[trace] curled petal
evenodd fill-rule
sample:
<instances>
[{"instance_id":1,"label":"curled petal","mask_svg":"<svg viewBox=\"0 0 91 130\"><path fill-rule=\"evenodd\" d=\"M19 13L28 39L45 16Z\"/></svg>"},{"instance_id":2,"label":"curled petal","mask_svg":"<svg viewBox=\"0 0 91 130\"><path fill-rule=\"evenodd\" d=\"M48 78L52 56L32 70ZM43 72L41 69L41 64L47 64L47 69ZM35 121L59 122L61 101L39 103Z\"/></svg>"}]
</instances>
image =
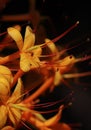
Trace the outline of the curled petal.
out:
<instances>
[{"instance_id":1,"label":"curled petal","mask_svg":"<svg viewBox=\"0 0 91 130\"><path fill-rule=\"evenodd\" d=\"M24 45L22 51L26 51L26 50L34 45L35 41L35 37L34 33L33 33L31 28L28 26L27 25L26 30L24 40Z\"/></svg>"},{"instance_id":2,"label":"curled petal","mask_svg":"<svg viewBox=\"0 0 91 130\"><path fill-rule=\"evenodd\" d=\"M30 122L31 122L38 128L40 129L38 130L53 130L50 128L46 127L42 121L37 119L38 118L36 118L32 116L30 118Z\"/></svg>"},{"instance_id":3,"label":"curled petal","mask_svg":"<svg viewBox=\"0 0 91 130\"><path fill-rule=\"evenodd\" d=\"M47 45L53 54L55 54L55 57L54 55L53 60L57 60L59 57L59 53L57 48L53 42L49 39L46 38L45 41L47 44Z\"/></svg>"},{"instance_id":4,"label":"curled petal","mask_svg":"<svg viewBox=\"0 0 91 130\"><path fill-rule=\"evenodd\" d=\"M8 103L17 103L21 101L19 100L21 95L23 91L23 86L22 81L19 77L18 82L16 86L14 91L11 96L7 102Z\"/></svg>"},{"instance_id":5,"label":"curled petal","mask_svg":"<svg viewBox=\"0 0 91 130\"><path fill-rule=\"evenodd\" d=\"M3 105L1 106L0 107L0 130L3 126L4 127L5 124L7 120L7 108Z\"/></svg>"},{"instance_id":6,"label":"curled petal","mask_svg":"<svg viewBox=\"0 0 91 130\"><path fill-rule=\"evenodd\" d=\"M22 50L23 44L23 39L21 34L16 28L10 27L7 29L8 33L16 43L20 51Z\"/></svg>"},{"instance_id":7,"label":"curled petal","mask_svg":"<svg viewBox=\"0 0 91 130\"><path fill-rule=\"evenodd\" d=\"M74 64L76 59L75 58L74 56L70 55L71 56L66 56L64 59L60 60L60 64L59 62L60 66L60 72L61 74L66 73L70 71Z\"/></svg>"},{"instance_id":8,"label":"curled petal","mask_svg":"<svg viewBox=\"0 0 91 130\"><path fill-rule=\"evenodd\" d=\"M60 108L59 112L57 114L51 118L45 121L44 124L45 126L49 127L53 126L57 123L58 123L61 117L63 108L64 108L63 104Z\"/></svg>"},{"instance_id":9,"label":"curled petal","mask_svg":"<svg viewBox=\"0 0 91 130\"><path fill-rule=\"evenodd\" d=\"M10 84L11 84L13 80L13 76L9 68L5 66L1 65L0 66L0 74L1 74L7 79Z\"/></svg>"},{"instance_id":10,"label":"curled petal","mask_svg":"<svg viewBox=\"0 0 91 130\"><path fill-rule=\"evenodd\" d=\"M55 73L54 82L55 87L56 86L60 84L62 78L61 74L59 70L58 69Z\"/></svg>"},{"instance_id":11,"label":"curled petal","mask_svg":"<svg viewBox=\"0 0 91 130\"><path fill-rule=\"evenodd\" d=\"M10 91L10 85L8 81L4 76L0 74L0 97L2 101L6 101L8 99Z\"/></svg>"},{"instance_id":12,"label":"curled petal","mask_svg":"<svg viewBox=\"0 0 91 130\"><path fill-rule=\"evenodd\" d=\"M75 61L75 57L71 55L70 56L66 56L63 60L60 61L60 66L63 67L68 67L69 65L73 65Z\"/></svg>"}]
</instances>

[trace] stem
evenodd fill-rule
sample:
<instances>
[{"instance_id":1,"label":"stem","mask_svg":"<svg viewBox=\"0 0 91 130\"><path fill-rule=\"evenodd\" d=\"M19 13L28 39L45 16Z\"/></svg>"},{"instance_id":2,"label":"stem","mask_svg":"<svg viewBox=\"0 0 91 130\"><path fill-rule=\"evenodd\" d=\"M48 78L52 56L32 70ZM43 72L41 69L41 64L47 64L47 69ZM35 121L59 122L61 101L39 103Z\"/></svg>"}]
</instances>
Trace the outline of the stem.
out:
<instances>
[{"instance_id":1,"label":"stem","mask_svg":"<svg viewBox=\"0 0 91 130\"><path fill-rule=\"evenodd\" d=\"M50 78L46 80L42 86L35 92L33 94L23 101L24 103L28 103L34 100L35 99L41 94L49 87L50 87L53 82L54 78L52 77L50 77Z\"/></svg>"},{"instance_id":2,"label":"stem","mask_svg":"<svg viewBox=\"0 0 91 130\"><path fill-rule=\"evenodd\" d=\"M0 64L4 64L11 61L15 60L15 59L19 58L19 53L21 52L18 51L14 53L7 56L3 57L0 58Z\"/></svg>"},{"instance_id":3,"label":"stem","mask_svg":"<svg viewBox=\"0 0 91 130\"><path fill-rule=\"evenodd\" d=\"M78 27L76 26L80 23L79 22L78 20L76 23L69 28L63 33L57 37L52 40L54 42L55 42L62 38L72 30L76 27Z\"/></svg>"},{"instance_id":4,"label":"stem","mask_svg":"<svg viewBox=\"0 0 91 130\"><path fill-rule=\"evenodd\" d=\"M14 77L13 82L11 85L11 88L15 85L19 77L23 76L24 73L20 68L17 73L16 73Z\"/></svg>"}]
</instances>

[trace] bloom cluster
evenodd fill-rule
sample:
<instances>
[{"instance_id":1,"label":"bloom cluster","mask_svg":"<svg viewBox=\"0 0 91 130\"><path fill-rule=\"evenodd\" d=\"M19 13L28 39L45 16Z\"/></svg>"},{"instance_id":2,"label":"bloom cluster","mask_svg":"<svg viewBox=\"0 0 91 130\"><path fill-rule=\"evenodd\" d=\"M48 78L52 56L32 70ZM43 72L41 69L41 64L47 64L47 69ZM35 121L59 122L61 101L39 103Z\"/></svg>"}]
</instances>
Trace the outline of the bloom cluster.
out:
<instances>
[{"instance_id":1,"label":"bloom cluster","mask_svg":"<svg viewBox=\"0 0 91 130\"><path fill-rule=\"evenodd\" d=\"M24 38L23 37L21 33L21 27L19 26L14 26L16 27L11 27L7 28L7 33L3 41L7 43L7 36L10 41L10 47L12 47L16 48L16 51L8 55L2 56L0 58L0 114L1 112L0 119L0 129L3 130L12 130L19 129L20 125L20 123L26 127L28 129L50 130L54 130L56 129L56 125L59 124L60 128L60 129L71 130L70 126L64 123L59 123L61 119L63 109L65 108L65 104L61 104L57 111L57 113L52 117L48 119L45 118L41 113L41 112L34 109L37 105L44 107L38 102L40 102L39 97L40 96L47 91L51 93L52 92L54 91L55 87L61 84L62 82L69 86L65 80L66 79L74 78L89 75L91 75L91 72L79 73L73 69L75 63L85 60L85 58L81 59L82 58L77 58L73 55L67 55L64 51L60 51L57 47L55 43L51 40L47 38L45 39L45 43L36 45L35 42L36 39L35 34L30 26L26 26L26 28ZM32 125L33 127L31 128L25 124L26 121ZM25 81L24 77L28 74L30 78L27 77ZM0 49L0 51L2 51L4 47L3 45ZM31 94L32 89L36 90ZM43 50L47 50L44 54ZM59 38L63 37L61 35ZM89 60L91 57L88 57Z\"/></svg>"}]
</instances>

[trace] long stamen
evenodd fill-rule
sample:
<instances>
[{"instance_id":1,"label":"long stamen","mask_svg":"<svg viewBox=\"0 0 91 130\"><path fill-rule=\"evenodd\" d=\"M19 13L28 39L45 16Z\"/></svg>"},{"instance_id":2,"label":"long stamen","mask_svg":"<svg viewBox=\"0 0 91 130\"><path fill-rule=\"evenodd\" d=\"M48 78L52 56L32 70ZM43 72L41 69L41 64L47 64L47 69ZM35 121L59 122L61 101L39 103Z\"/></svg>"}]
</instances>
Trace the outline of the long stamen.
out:
<instances>
[{"instance_id":1,"label":"long stamen","mask_svg":"<svg viewBox=\"0 0 91 130\"><path fill-rule=\"evenodd\" d=\"M21 124L22 122L23 126L26 126L24 127L28 129L26 130L39 130L29 122L25 121L21 119Z\"/></svg>"},{"instance_id":2,"label":"long stamen","mask_svg":"<svg viewBox=\"0 0 91 130\"><path fill-rule=\"evenodd\" d=\"M53 82L54 78L52 77L50 77L50 78L46 80L42 86L34 93L22 102L27 103L32 101L38 97L40 95L46 90L50 87Z\"/></svg>"},{"instance_id":3,"label":"long stamen","mask_svg":"<svg viewBox=\"0 0 91 130\"><path fill-rule=\"evenodd\" d=\"M18 58L19 58L19 53L21 52L16 52L7 56L3 57L0 58L0 64L4 64L8 62L13 61Z\"/></svg>"},{"instance_id":4,"label":"long stamen","mask_svg":"<svg viewBox=\"0 0 91 130\"><path fill-rule=\"evenodd\" d=\"M6 32L0 33L0 36L2 36L6 34L7 34L7 30Z\"/></svg>"},{"instance_id":5,"label":"long stamen","mask_svg":"<svg viewBox=\"0 0 91 130\"><path fill-rule=\"evenodd\" d=\"M75 63L80 62L86 61L90 59L91 59L91 55L87 56L86 56L82 58L77 58L75 61Z\"/></svg>"},{"instance_id":6,"label":"long stamen","mask_svg":"<svg viewBox=\"0 0 91 130\"><path fill-rule=\"evenodd\" d=\"M62 38L63 37L76 27L77 27L77 26L79 23L79 21L78 21L68 29L63 33L59 36L53 39L52 41L55 42Z\"/></svg>"},{"instance_id":7,"label":"long stamen","mask_svg":"<svg viewBox=\"0 0 91 130\"><path fill-rule=\"evenodd\" d=\"M91 72L82 72L84 73L80 73L68 74L63 74L62 76L65 78L75 78L80 77L91 76Z\"/></svg>"},{"instance_id":8,"label":"long stamen","mask_svg":"<svg viewBox=\"0 0 91 130\"><path fill-rule=\"evenodd\" d=\"M56 42L66 35L67 34L76 27L79 23L79 21L76 22L76 23L69 28L63 33L57 37L51 40L52 42ZM43 44L42 43L42 47L45 47L46 44L50 44L50 40L49 42L47 42Z\"/></svg>"},{"instance_id":9,"label":"long stamen","mask_svg":"<svg viewBox=\"0 0 91 130\"><path fill-rule=\"evenodd\" d=\"M43 108L50 107L56 105L60 103L62 103L67 100L71 98L74 93L73 91L71 92L63 98L59 100L52 102L43 103L39 104L41 103L37 104L34 104L33 107L36 108L41 108L39 107Z\"/></svg>"}]
</instances>

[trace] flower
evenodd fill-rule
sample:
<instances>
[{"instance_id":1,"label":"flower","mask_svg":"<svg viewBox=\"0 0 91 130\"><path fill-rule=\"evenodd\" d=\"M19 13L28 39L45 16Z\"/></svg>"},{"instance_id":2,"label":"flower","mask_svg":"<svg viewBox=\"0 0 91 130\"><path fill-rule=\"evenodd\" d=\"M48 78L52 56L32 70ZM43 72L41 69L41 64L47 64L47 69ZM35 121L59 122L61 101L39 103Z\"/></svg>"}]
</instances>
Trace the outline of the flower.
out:
<instances>
[{"instance_id":1,"label":"flower","mask_svg":"<svg viewBox=\"0 0 91 130\"><path fill-rule=\"evenodd\" d=\"M2 75L2 78L0 78L0 114L1 112L0 121L0 129L5 126L5 125L7 121L8 116L9 118L14 125L16 125L18 121L19 121L21 117L21 113L19 109L13 107L13 104L19 103L20 101L18 99L22 92L22 86L23 88L22 83L22 82L20 78L19 77L18 82L13 92L14 93L11 93L11 89L10 86L12 82L13 77L11 72L8 68L4 66L0 66L1 70L0 75Z\"/></svg>"},{"instance_id":2,"label":"flower","mask_svg":"<svg viewBox=\"0 0 91 130\"><path fill-rule=\"evenodd\" d=\"M51 118L47 120L41 115L38 111L32 110L30 106L31 106L34 98L33 98L31 102L24 102L22 96L21 96L23 93L23 88L24 88L21 78L18 78L17 85L15 87L13 92L12 93L11 88L10 86L13 80L13 77L11 71L6 67L1 65L0 68L1 70L0 75L2 75L2 78L0 78L0 109L1 116L0 117L0 129L7 129L11 128L11 130L13 130L18 124L21 120L25 118L26 121L26 116L21 117L23 116L27 111L28 115L29 120L27 120L33 123L33 125L34 125L40 129L41 130L43 129L48 130L52 130L49 127L53 126L55 124L59 121L62 114L62 111L64 107L63 105L61 106L57 114ZM8 116L11 122L12 122L13 126L7 126L7 122ZM49 86L49 83L46 84ZM43 87L42 85L42 89L43 91ZM37 93L35 92L37 95L38 96L37 91ZM40 92L39 94L41 94ZM45 85L44 86L45 88Z\"/></svg>"},{"instance_id":3,"label":"flower","mask_svg":"<svg viewBox=\"0 0 91 130\"><path fill-rule=\"evenodd\" d=\"M51 58L51 60L47 62L48 68L47 66L48 70L53 70L54 72L54 80L52 86L50 87L50 91L52 91L53 90L55 86L58 86L63 80L65 72L66 73L70 72L70 71L74 65L74 64L77 59L72 55L67 55L63 58L61 58L61 56L63 52L60 53L60 52L57 47L54 43L55 42L51 42L53 41L51 40L47 38L46 37L45 42L46 44L50 50L51 51L51 55L53 55ZM50 57L50 54L49 55Z\"/></svg>"},{"instance_id":4,"label":"flower","mask_svg":"<svg viewBox=\"0 0 91 130\"><path fill-rule=\"evenodd\" d=\"M70 86L69 82L65 82L65 79L87 76L91 75L91 72L77 73L71 73L75 71L71 68L74 67L74 63L78 63L77 62L86 60L85 58L81 59L82 58L76 58L72 55L63 54L64 51L61 52L56 46L53 41L49 39L45 39L45 43L44 43L40 45L34 45L35 41L35 36L32 30L28 25L26 28L24 40L20 32L17 28L10 27L7 29L8 33L11 37L16 43L19 50L19 51L4 57L0 58L0 64L5 64L5 65L6 66L0 65L0 114L1 112L0 121L0 129L2 130L6 130L10 129L12 130L17 129L18 125L21 123L27 127L28 128L25 123L29 123L40 130L54 130L59 129L58 126L61 130L65 129L69 130L71 129L68 124L63 123L59 123L59 122L61 118L63 109L68 106L67 104L63 105L65 100L71 96L73 96L73 91L62 99L56 102L50 102L43 104L35 104L41 99L38 99L40 95L46 94L45 91L49 89L52 91L54 87L60 85L62 82ZM34 70L32 74L32 71L28 73L33 78L27 78L25 74L24 76L29 80L28 85L28 89L26 86L27 83L24 84L24 77L21 76L32 69L36 70L35 69L39 67L40 67L40 71L37 71L39 78L41 74L42 75L41 82L36 82L36 79L31 75L36 75L35 71ZM18 59L18 63L20 63L20 67L17 72L12 74L12 72L9 68L5 67L9 64L4 63L15 61L14 60L14 59ZM42 106L42 108L55 105L57 103L62 103L59 109L58 109L51 111L39 111L35 108ZM58 112L55 115L47 120L42 114L43 112L45 113L52 112L54 111ZM48 55L43 55L42 51L44 47L47 47L50 51L46 54ZM33 83L33 93L31 93L31 87ZM91 60L91 55L90 57L86 57ZM58 39L62 37L62 35L58 38L56 39ZM67 32L63 34L65 34L69 31L65 31ZM46 60L42 58L44 58L45 56Z\"/></svg>"},{"instance_id":5,"label":"flower","mask_svg":"<svg viewBox=\"0 0 91 130\"><path fill-rule=\"evenodd\" d=\"M59 121L62 115L62 111L64 107L64 105L61 105L61 106L57 114L50 118L46 120L46 119L37 114L35 114L34 118L32 115L29 119L31 123L32 122L34 125L35 123L35 127L36 126L41 130L52 130L51 127L55 126L55 123L56 125Z\"/></svg>"},{"instance_id":6,"label":"flower","mask_svg":"<svg viewBox=\"0 0 91 130\"><path fill-rule=\"evenodd\" d=\"M10 27L7 29L8 33L16 43L18 48L20 52L20 66L21 70L23 70L25 72L29 71L30 69L35 67L35 68L39 66L39 61L40 63L39 56L40 56L42 51L41 47L36 45L37 46L34 46L35 40L35 36L32 30L28 25L26 28L25 34L24 41L23 43L23 38L21 34L16 28Z\"/></svg>"}]
</instances>

